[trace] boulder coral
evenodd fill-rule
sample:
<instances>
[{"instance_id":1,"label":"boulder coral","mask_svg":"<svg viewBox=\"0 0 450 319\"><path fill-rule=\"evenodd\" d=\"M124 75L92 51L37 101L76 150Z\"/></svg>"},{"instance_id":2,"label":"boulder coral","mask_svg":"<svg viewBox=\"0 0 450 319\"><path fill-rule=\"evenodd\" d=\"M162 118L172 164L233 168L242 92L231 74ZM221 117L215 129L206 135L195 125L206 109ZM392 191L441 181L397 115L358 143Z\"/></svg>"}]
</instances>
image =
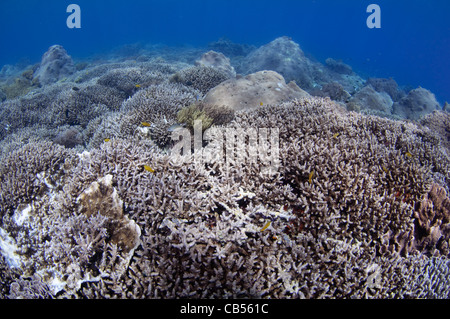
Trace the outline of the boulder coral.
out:
<instances>
[{"instance_id":1,"label":"boulder coral","mask_svg":"<svg viewBox=\"0 0 450 319\"><path fill-rule=\"evenodd\" d=\"M393 113L401 116L406 119L417 120L426 115L436 110L440 110L441 108L434 94L428 90L420 87L411 91L405 96L397 102L393 104Z\"/></svg>"}]
</instances>

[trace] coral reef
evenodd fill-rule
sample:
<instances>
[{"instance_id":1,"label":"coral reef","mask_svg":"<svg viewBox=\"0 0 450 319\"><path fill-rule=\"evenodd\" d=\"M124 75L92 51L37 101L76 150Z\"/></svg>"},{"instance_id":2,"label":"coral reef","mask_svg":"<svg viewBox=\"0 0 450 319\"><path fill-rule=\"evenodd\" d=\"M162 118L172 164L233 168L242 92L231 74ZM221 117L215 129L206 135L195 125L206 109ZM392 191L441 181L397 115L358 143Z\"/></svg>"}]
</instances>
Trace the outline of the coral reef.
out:
<instances>
[{"instance_id":1,"label":"coral reef","mask_svg":"<svg viewBox=\"0 0 450 319\"><path fill-rule=\"evenodd\" d=\"M295 81L302 89L307 90L311 88L314 81L315 70L317 66L305 56L299 45L287 37L281 37L255 50L245 57L238 69L238 73L247 74L265 70L272 70L282 75L288 82Z\"/></svg>"},{"instance_id":2,"label":"coral reef","mask_svg":"<svg viewBox=\"0 0 450 319\"><path fill-rule=\"evenodd\" d=\"M169 80L173 83L179 83L193 88L201 92L204 96L209 90L230 78L229 72L211 66L197 65L199 66L190 67L186 69L180 71L173 75Z\"/></svg>"},{"instance_id":3,"label":"coral reef","mask_svg":"<svg viewBox=\"0 0 450 319\"><path fill-rule=\"evenodd\" d=\"M65 129L58 134L53 141L54 143L65 146L67 148L73 148L77 146L78 145L83 144L83 138L82 134L78 128L74 127L67 127L69 128Z\"/></svg>"},{"instance_id":4,"label":"coral reef","mask_svg":"<svg viewBox=\"0 0 450 319\"><path fill-rule=\"evenodd\" d=\"M391 98L395 103L405 96L405 92L400 89L399 89L398 85L395 80L391 78L387 79L383 78L368 78L366 82L366 86L370 85L374 89L378 92L386 92Z\"/></svg>"},{"instance_id":5,"label":"coral reef","mask_svg":"<svg viewBox=\"0 0 450 319\"><path fill-rule=\"evenodd\" d=\"M251 51L255 49L253 46L245 44L240 44L232 42L230 39L224 38L220 38L218 41L212 42L208 44L208 47L212 50L223 53L224 55L232 57L243 56L241 57L248 55Z\"/></svg>"},{"instance_id":6,"label":"coral reef","mask_svg":"<svg viewBox=\"0 0 450 319\"><path fill-rule=\"evenodd\" d=\"M0 102L0 298L449 298L450 202L449 113L436 110L417 121L395 121L388 106L393 100L405 118L424 103L434 102L432 93L420 88L404 96L393 79L370 79L365 82L340 61L329 59L325 66L308 59L294 42L285 36L253 52L244 61L236 55L239 48L224 40L221 45L233 51L235 67L249 67L258 60L285 71L288 65L302 72L309 91L323 97L313 97L275 71L265 70L234 78L229 72L228 58L215 52L205 53L196 67L191 64L205 51L187 49L182 61L167 62L180 53L165 48L159 51L138 46L125 47L108 62L102 61L84 63L63 81L49 83L22 96ZM173 131L183 122L188 129L199 118L203 119L201 148L195 140L186 156L171 151ZM27 67L12 74L32 82L33 70ZM295 62L284 60L291 54ZM366 113L385 114L384 118ZM353 108L364 112L347 112Z\"/></svg>"},{"instance_id":7,"label":"coral reef","mask_svg":"<svg viewBox=\"0 0 450 319\"><path fill-rule=\"evenodd\" d=\"M415 212L415 246L421 251L430 255L441 255L448 256L450 253L450 200L444 188L436 184L433 184L428 194L426 194L420 204L419 210Z\"/></svg>"},{"instance_id":8,"label":"coral reef","mask_svg":"<svg viewBox=\"0 0 450 319\"><path fill-rule=\"evenodd\" d=\"M450 112L450 105L447 101L443 107L443 111Z\"/></svg>"},{"instance_id":9,"label":"coral reef","mask_svg":"<svg viewBox=\"0 0 450 319\"><path fill-rule=\"evenodd\" d=\"M365 81L351 70L351 68L343 63L330 58L325 61L329 62L325 65L307 57L298 44L294 42L291 38L284 36L277 39L253 51L241 60L235 62L237 71L242 74L250 74L258 71L269 70L275 71L282 75L288 81L295 81L300 88L310 93L320 87L328 83L338 82L348 93L352 94L358 90L363 86Z\"/></svg>"},{"instance_id":10,"label":"coral reef","mask_svg":"<svg viewBox=\"0 0 450 319\"><path fill-rule=\"evenodd\" d=\"M353 95L349 101L350 103L354 103L361 106L361 111L374 111L379 113L377 114L391 114L393 102L390 96L385 92L379 92L375 91L371 85L367 85Z\"/></svg>"},{"instance_id":11,"label":"coral reef","mask_svg":"<svg viewBox=\"0 0 450 319\"><path fill-rule=\"evenodd\" d=\"M208 104L213 105L224 105L236 110L246 110L259 107L268 104L277 104L284 101L288 101L292 99L305 97L310 95L301 89L293 82L287 84L281 75L273 71L260 71L246 76L228 80L217 86L208 92L203 101Z\"/></svg>"},{"instance_id":12,"label":"coral reef","mask_svg":"<svg viewBox=\"0 0 450 319\"><path fill-rule=\"evenodd\" d=\"M313 89L310 93L311 95L321 97L328 97L333 100L341 102L345 102L350 98L350 94L344 89L342 85L337 82L330 82L332 83L327 83L323 85L321 89Z\"/></svg>"},{"instance_id":13,"label":"coral reef","mask_svg":"<svg viewBox=\"0 0 450 319\"><path fill-rule=\"evenodd\" d=\"M408 119L417 120L423 116L436 110L440 110L441 108L439 104L436 100L435 95L428 90L420 87L411 91L404 97L397 102L393 104L393 113L401 116Z\"/></svg>"},{"instance_id":14,"label":"coral reef","mask_svg":"<svg viewBox=\"0 0 450 319\"><path fill-rule=\"evenodd\" d=\"M141 88L144 88L151 85L163 83L164 77L161 73L157 72L153 72L146 70L142 68L133 67L124 68L116 69L111 70L97 80L98 84L116 89L124 93L127 97L131 96Z\"/></svg>"},{"instance_id":15,"label":"coral reef","mask_svg":"<svg viewBox=\"0 0 450 319\"><path fill-rule=\"evenodd\" d=\"M429 128L431 131L436 133L438 138L440 139L443 146L447 148L449 155L450 153L450 115L448 112L440 111L433 111L433 112L425 116L420 119L420 123L425 126Z\"/></svg>"},{"instance_id":16,"label":"coral reef","mask_svg":"<svg viewBox=\"0 0 450 319\"><path fill-rule=\"evenodd\" d=\"M29 202L48 187L59 178L65 160L71 153L61 146L45 141L27 144L5 156L1 161L0 180L1 191L0 196L0 212L2 216L12 209L23 203Z\"/></svg>"},{"instance_id":17,"label":"coral reef","mask_svg":"<svg viewBox=\"0 0 450 319\"><path fill-rule=\"evenodd\" d=\"M196 66L197 65L208 67L212 67L224 72L229 78L233 78L237 75L233 67L231 66L230 61L224 54L213 51L210 51L203 54L201 58L196 62Z\"/></svg>"},{"instance_id":18,"label":"coral reef","mask_svg":"<svg viewBox=\"0 0 450 319\"><path fill-rule=\"evenodd\" d=\"M349 75L353 74L353 72L352 68L348 65L344 63L340 60L336 60L332 58L327 58L325 62L326 63L326 67L333 71L337 73Z\"/></svg>"},{"instance_id":19,"label":"coral reef","mask_svg":"<svg viewBox=\"0 0 450 319\"><path fill-rule=\"evenodd\" d=\"M38 83L32 79L33 69L29 69L18 76L8 80L4 84L0 86L1 90L0 91L0 102L1 102L7 99L13 99L25 95L32 90L38 87Z\"/></svg>"},{"instance_id":20,"label":"coral reef","mask_svg":"<svg viewBox=\"0 0 450 319\"><path fill-rule=\"evenodd\" d=\"M124 102L121 108L122 115L116 126L119 133L112 135L117 137L134 136L138 135L143 136L148 136L152 139L159 145L164 147L171 143L171 132L168 128L177 123L177 114L182 108L193 104L197 99L201 92L179 84L167 83L159 85L154 85L140 91ZM104 136L104 138L109 138L112 136ZM143 128L142 123L147 123Z\"/></svg>"},{"instance_id":21,"label":"coral reef","mask_svg":"<svg viewBox=\"0 0 450 319\"><path fill-rule=\"evenodd\" d=\"M59 45L52 45L42 57L41 63L38 68L34 74L34 78L42 85L47 85L58 81L74 73L75 71L75 67L73 62L71 58L63 47Z\"/></svg>"},{"instance_id":22,"label":"coral reef","mask_svg":"<svg viewBox=\"0 0 450 319\"><path fill-rule=\"evenodd\" d=\"M202 131L208 128L212 125L213 121L199 105L193 104L180 110L177 115L177 121L180 123L186 124L187 127L193 129L195 121L201 121L202 125Z\"/></svg>"},{"instance_id":23,"label":"coral reef","mask_svg":"<svg viewBox=\"0 0 450 319\"><path fill-rule=\"evenodd\" d=\"M448 295L448 286L443 275L436 275L437 269L447 269L448 251L441 249L434 253L434 259L429 259L427 249L414 244L418 217L426 193L436 206L443 193L431 186L430 171L436 170L448 175L449 157L435 146L434 136L416 125L348 112L329 99L309 98L280 104L263 106L246 112L236 112L234 121L224 126L239 138L250 128L269 128L276 122L279 129L279 168L270 174L262 170L265 161L214 161L209 147L202 150L205 161L199 165L195 153L181 162L140 140L126 140L115 138L95 149L78 155L54 156L40 159L47 162L67 156L63 173L57 168L46 177L61 176L50 188L31 188L29 197L16 203L17 196L6 192L1 203L8 203L1 227L16 245L17 264L23 275L8 277L2 294L10 297L31 296L110 298L241 297L304 298L411 298ZM127 109L134 109L140 105L136 99L127 103ZM243 138L243 147L250 150L250 140ZM56 148L50 144L43 144L36 147ZM10 160L3 160L2 167L9 165ZM23 152L33 146L26 145ZM150 165L152 171L143 168Z\"/></svg>"}]
</instances>

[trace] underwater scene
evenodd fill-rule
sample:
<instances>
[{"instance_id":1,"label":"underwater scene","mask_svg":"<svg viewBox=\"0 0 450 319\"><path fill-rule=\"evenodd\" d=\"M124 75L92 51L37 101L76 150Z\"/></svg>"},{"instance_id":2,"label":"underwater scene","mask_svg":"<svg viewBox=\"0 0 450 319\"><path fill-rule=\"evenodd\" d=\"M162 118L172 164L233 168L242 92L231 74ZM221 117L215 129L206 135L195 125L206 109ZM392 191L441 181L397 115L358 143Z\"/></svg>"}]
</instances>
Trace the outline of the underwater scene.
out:
<instances>
[{"instance_id":1,"label":"underwater scene","mask_svg":"<svg viewBox=\"0 0 450 319\"><path fill-rule=\"evenodd\" d=\"M63 1L1 0L0 9L0 299L325 299L444 299L450 297L450 108L450 25L448 21L450 2L434 0L391 1L269 0ZM188 304L175 310L180 314L210 314L208 309ZM251 311L247 308L224 307L221 312ZM252 310L267 315L267 308L257 304Z\"/></svg>"}]
</instances>

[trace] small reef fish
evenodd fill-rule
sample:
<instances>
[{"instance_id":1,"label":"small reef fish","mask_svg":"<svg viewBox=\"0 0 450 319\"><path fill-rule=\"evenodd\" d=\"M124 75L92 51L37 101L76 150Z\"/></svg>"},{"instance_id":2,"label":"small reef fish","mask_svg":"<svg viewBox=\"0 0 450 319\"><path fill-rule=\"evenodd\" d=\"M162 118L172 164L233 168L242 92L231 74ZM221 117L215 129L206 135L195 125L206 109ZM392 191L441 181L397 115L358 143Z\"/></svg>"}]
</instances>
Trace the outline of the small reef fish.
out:
<instances>
[{"instance_id":1,"label":"small reef fish","mask_svg":"<svg viewBox=\"0 0 450 319\"><path fill-rule=\"evenodd\" d=\"M337 138L338 137L340 133L335 133L334 135L333 133L333 138Z\"/></svg>"},{"instance_id":2,"label":"small reef fish","mask_svg":"<svg viewBox=\"0 0 450 319\"><path fill-rule=\"evenodd\" d=\"M173 132L184 127L183 125L179 124L174 124L170 126L167 130L169 132Z\"/></svg>"},{"instance_id":3,"label":"small reef fish","mask_svg":"<svg viewBox=\"0 0 450 319\"><path fill-rule=\"evenodd\" d=\"M406 152L406 154L405 155L410 158L414 157L413 156L410 152Z\"/></svg>"},{"instance_id":4,"label":"small reef fish","mask_svg":"<svg viewBox=\"0 0 450 319\"><path fill-rule=\"evenodd\" d=\"M155 170L150 167L151 166L145 165L143 166L145 170L151 172L152 174Z\"/></svg>"},{"instance_id":5,"label":"small reef fish","mask_svg":"<svg viewBox=\"0 0 450 319\"><path fill-rule=\"evenodd\" d=\"M141 125L145 127L149 127L152 125L150 123L146 122L141 122Z\"/></svg>"},{"instance_id":6,"label":"small reef fish","mask_svg":"<svg viewBox=\"0 0 450 319\"><path fill-rule=\"evenodd\" d=\"M382 166L383 171L386 173L388 173L388 169L384 166Z\"/></svg>"},{"instance_id":7,"label":"small reef fish","mask_svg":"<svg viewBox=\"0 0 450 319\"><path fill-rule=\"evenodd\" d=\"M263 102L260 102L260 106L263 106Z\"/></svg>"},{"instance_id":8,"label":"small reef fish","mask_svg":"<svg viewBox=\"0 0 450 319\"><path fill-rule=\"evenodd\" d=\"M110 142L110 139L109 138L105 138L104 141L105 142Z\"/></svg>"},{"instance_id":9,"label":"small reef fish","mask_svg":"<svg viewBox=\"0 0 450 319\"><path fill-rule=\"evenodd\" d=\"M261 231L261 232L265 230L271 225L271 221L268 221L260 231Z\"/></svg>"},{"instance_id":10,"label":"small reef fish","mask_svg":"<svg viewBox=\"0 0 450 319\"><path fill-rule=\"evenodd\" d=\"M312 171L309 175L309 183L311 184L312 183L312 179L314 175L314 171Z\"/></svg>"},{"instance_id":11,"label":"small reef fish","mask_svg":"<svg viewBox=\"0 0 450 319\"><path fill-rule=\"evenodd\" d=\"M137 88L141 88L141 85L140 84L136 84L135 87Z\"/></svg>"}]
</instances>

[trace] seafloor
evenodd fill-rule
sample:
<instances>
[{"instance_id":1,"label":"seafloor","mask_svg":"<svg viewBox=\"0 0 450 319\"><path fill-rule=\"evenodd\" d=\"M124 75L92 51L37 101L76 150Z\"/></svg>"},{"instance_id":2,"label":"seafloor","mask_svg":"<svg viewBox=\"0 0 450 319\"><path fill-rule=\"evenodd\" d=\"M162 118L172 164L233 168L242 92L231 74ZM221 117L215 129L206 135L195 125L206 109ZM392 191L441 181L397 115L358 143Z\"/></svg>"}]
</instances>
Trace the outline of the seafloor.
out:
<instances>
[{"instance_id":1,"label":"seafloor","mask_svg":"<svg viewBox=\"0 0 450 319\"><path fill-rule=\"evenodd\" d=\"M113 52L76 61L60 45L51 46L37 65L20 64L3 66L0 77L0 298L448 298L450 294L450 197L450 124L449 105L439 105L433 93L424 88L404 88L391 79L361 77L348 65L331 57L322 63L306 55L297 43L284 36L258 48L221 39L205 48L173 48L143 44L127 45Z\"/></svg>"}]
</instances>

